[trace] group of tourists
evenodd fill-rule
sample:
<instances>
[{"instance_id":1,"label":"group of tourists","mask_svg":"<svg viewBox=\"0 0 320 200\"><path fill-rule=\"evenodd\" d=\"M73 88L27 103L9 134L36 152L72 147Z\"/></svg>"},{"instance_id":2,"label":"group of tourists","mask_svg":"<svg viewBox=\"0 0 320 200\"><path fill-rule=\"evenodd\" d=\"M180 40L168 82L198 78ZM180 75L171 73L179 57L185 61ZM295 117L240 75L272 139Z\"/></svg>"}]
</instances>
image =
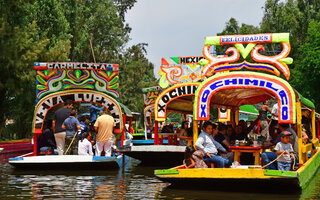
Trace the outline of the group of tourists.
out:
<instances>
[{"instance_id":1,"label":"group of tourists","mask_svg":"<svg viewBox=\"0 0 320 200\"><path fill-rule=\"evenodd\" d=\"M105 152L105 156L111 156L112 148L114 142L113 129L115 126L115 122L113 117L107 114L106 110L102 107L98 107L92 104L90 110L90 120L84 116L80 116L77 120L77 111L73 107L73 102L70 100L66 100L63 107L57 110L54 114L54 118L52 124L49 122L45 123L42 135L39 140L40 154L76 155L93 155L100 156L103 151ZM96 137L92 137L91 132L96 131Z\"/></svg>"},{"instance_id":2,"label":"group of tourists","mask_svg":"<svg viewBox=\"0 0 320 200\"><path fill-rule=\"evenodd\" d=\"M239 121L238 125L227 125L223 123L214 123L207 121L203 123L201 132L194 146L187 146L185 153L185 160L184 160L186 168L205 168L213 166L217 168L228 167L232 164L233 158L233 154L228 147L231 145L237 145L235 141L244 140L249 141L248 134L251 133L258 133L264 142L264 146L272 147L274 151L261 153L262 165L265 165L267 169L277 169L289 172L295 163L298 163L298 138L296 132L296 126L288 124L278 124L278 105L277 103L273 105L272 110L268 106L268 101L264 101L262 106L258 118L249 125L243 120ZM186 121L181 124L180 136L184 136L191 129ZM310 136L307 132L312 132L303 130L303 135L304 141L307 141ZM306 123L302 127L306 127L310 126ZM277 162L271 162L276 159Z\"/></svg>"}]
</instances>

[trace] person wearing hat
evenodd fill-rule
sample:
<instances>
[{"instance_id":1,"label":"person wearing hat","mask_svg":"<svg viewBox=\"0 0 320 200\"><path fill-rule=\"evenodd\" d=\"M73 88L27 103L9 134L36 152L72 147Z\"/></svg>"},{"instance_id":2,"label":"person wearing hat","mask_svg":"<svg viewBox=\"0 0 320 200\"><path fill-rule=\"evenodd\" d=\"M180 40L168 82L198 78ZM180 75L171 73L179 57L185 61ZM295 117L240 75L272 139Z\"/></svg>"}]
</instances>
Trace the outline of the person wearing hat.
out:
<instances>
[{"instance_id":1,"label":"person wearing hat","mask_svg":"<svg viewBox=\"0 0 320 200\"><path fill-rule=\"evenodd\" d=\"M282 142L278 142L274 150L276 151L275 153L279 156L280 154L280 156L277 161L277 164L278 170L285 171L290 171L291 163L291 156L293 160L294 159L293 148L290 142L290 137L292 134L288 131L284 131L280 133L281 141Z\"/></svg>"}]
</instances>

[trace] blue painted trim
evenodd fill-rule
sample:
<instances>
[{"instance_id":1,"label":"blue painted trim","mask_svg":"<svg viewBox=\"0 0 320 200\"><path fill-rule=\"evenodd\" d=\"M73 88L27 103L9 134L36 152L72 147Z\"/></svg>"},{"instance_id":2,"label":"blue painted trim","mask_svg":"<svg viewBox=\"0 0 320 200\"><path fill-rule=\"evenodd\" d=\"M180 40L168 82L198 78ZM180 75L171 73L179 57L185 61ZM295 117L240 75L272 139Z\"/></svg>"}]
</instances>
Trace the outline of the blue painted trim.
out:
<instances>
[{"instance_id":1,"label":"blue painted trim","mask_svg":"<svg viewBox=\"0 0 320 200\"><path fill-rule=\"evenodd\" d=\"M138 144L136 145L141 144L146 144L153 145L154 144L154 140L132 140L132 144ZM168 144L168 140L163 140L163 144Z\"/></svg>"},{"instance_id":2,"label":"blue painted trim","mask_svg":"<svg viewBox=\"0 0 320 200\"><path fill-rule=\"evenodd\" d=\"M214 71L216 71L224 69L231 69L241 67L243 67L240 69L244 69L248 67L252 67L256 68L267 69L273 71L275 70L273 69L272 68L268 66L256 65L253 64L253 65L245 63L240 63L239 65L225 66L221 67L217 67Z\"/></svg>"},{"instance_id":3,"label":"blue painted trim","mask_svg":"<svg viewBox=\"0 0 320 200\"><path fill-rule=\"evenodd\" d=\"M93 156L92 160L95 161L112 161L113 157L98 156Z\"/></svg>"},{"instance_id":4,"label":"blue painted trim","mask_svg":"<svg viewBox=\"0 0 320 200\"><path fill-rule=\"evenodd\" d=\"M12 161L23 160L23 157L18 157L14 158L9 158L9 161Z\"/></svg>"}]
</instances>

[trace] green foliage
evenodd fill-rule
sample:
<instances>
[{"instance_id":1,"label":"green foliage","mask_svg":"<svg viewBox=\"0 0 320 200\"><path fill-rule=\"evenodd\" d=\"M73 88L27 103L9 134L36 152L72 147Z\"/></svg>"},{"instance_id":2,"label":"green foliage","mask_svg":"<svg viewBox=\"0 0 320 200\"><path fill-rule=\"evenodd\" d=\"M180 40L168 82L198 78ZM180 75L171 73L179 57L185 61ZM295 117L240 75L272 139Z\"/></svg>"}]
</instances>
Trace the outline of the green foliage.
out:
<instances>
[{"instance_id":1,"label":"green foliage","mask_svg":"<svg viewBox=\"0 0 320 200\"><path fill-rule=\"evenodd\" d=\"M290 36L291 52L289 56L293 58L294 63L289 66L291 69L291 74L289 82L304 96L313 100L317 108L319 108L319 91L318 86L320 82L318 70L319 62L319 45L317 31L320 30L317 24L320 20L320 0L288 0L284 1L280 0L266 0L264 8L264 14L261 22L260 27L256 27L244 24L240 27L236 19L232 18L227 22L224 30L217 35L249 34L260 33L274 33L289 32ZM270 44L266 45L267 50L275 51L275 45ZM219 47L215 50L219 52L223 51L223 48Z\"/></svg>"},{"instance_id":2,"label":"green foliage","mask_svg":"<svg viewBox=\"0 0 320 200\"><path fill-rule=\"evenodd\" d=\"M296 63L295 71L294 76L296 77L293 82L293 83L301 94L309 99L314 102L316 106L319 110L320 94L320 90L319 86L320 82L319 78L320 76L320 31L319 33L320 27L320 21L310 21L307 36L305 42L298 50L299 58Z\"/></svg>"},{"instance_id":3,"label":"green foliage","mask_svg":"<svg viewBox=\"0 0 320 200\"><path fill-rule=\"evenodd\" d=\"M143 113L145 107L143 100L142 88L150 87L156 85L156 81L153 75L153 68L154 68L153 64L149 62L145 56L146 52L145 47L148 45L143 43L144 44L138 44L133 46L128 49L124 55L121 63L120 64L120 70L119 74L120 82L119 90L120 94L120 101L127 106L131 110L135 112Z\"/></svg>"},{"instance_id":4,"label":"green foliage","mask_svg":"<svg viewBox=\"0 0 320 200\"><path fill-rule=\"evenodd\" d=\"M143 110L143 104L141 88L154 85L153 66L145 57L144 44L135 45L125 52L124 47L129 39L130 27L124 22L125 12L133 6L136 0L107 0L101 1L93 0L0 0L0 61L2 65L0 69L0 114L0 137L3 129L3 136L21 138L31 135L31 124L35 102L35 71L33 67L33 62L71 61L94 62L90 45L91 40L96 62L120 63L120 87L121 101L127 103L132 110ZM14 119L15 123L10 126L4 127L5 118ZM131 93L130 88L134 88Z\"/></svg>"}]
</instances>

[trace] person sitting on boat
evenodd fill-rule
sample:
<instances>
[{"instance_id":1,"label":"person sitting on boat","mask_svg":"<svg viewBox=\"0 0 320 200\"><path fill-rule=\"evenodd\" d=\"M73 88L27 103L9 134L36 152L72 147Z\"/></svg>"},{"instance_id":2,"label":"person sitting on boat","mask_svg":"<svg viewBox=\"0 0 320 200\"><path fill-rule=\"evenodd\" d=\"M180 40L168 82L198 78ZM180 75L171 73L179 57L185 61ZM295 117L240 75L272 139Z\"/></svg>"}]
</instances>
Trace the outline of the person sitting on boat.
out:
<instances>
[{"instance_id":1,"label":"person sitting on boat","mask_svg":"<svg viewBox=\"0 0 320 200\"><path fill-rule=\"evenodd\" d=\"M186 147L184 158L184 164L186 168L209 168L203 160L204 154L201 150L195 150L193 146L194 145L191 145Z\"/></svg>"},{"instance_id":2,"label":"person sitting on boat","mask_svg":"<svg viewBox=\"0 0 320 200\"><path fill-rule=\"evenodd\" d=\"M97 132L96 143L96 156L101 156L101 153L104 149L105 153L105 156L111 156L111 150L113 143L113 130L115 126L116 125L113 117L109 115L107 115L107 113L106 109L102 109L104 110L100 111L100 115L97 119L94 125L95 131Z\"/></svg>"},{"instance_id":3,"label":"person sitting on boat","mask_svg":"<svg viewBox=\"0 0 320 200\"><path fill-rule=\"evenodd\" d=\"M234 134L234 130L232 126L230 124L229 126L228 124L226 133L225 137L229 144L231 144L231 139Z\"/></svg>"},{"instance_id":4,"label":"person sitting on boat","mask_svg":"<svg viewBox=\"0 0 320 200\"><path fill-rule=\"evenodd\" d=\"M44 124L44 128L42 133L39 139L39 143L38 143L40 150L40 155L47 154L52 151L54 155L55 154L59 153L54 151L54 150L56 147L55 139L53 134L51 130L52 125L52 121L46 121Z\"/></svg>"},{"instance_id":5,"label":"person sitting on boat","mask_svg":"<svg viewBox=\"0 0 320 200\"><path fill-rule=\"evenodd\" d=\"M285 171L290 171L292 161L291 160L291 156L293 160L294 158L293 149L291 144L289 143L290 139L291 133L287 131L283 131L280 135L281 139L281 142L278 142L275 148L276 153L279 157L277 161L277 164L278 170Z\"/></svg>"},{"instance_id":6,"label":"person sitting on boat","mask_svg":"<svg viewBox=\"0 0 320 200\"><path fill-rule=\"evenodd\" d=\"M230 144L227 139L226 137L227 133L227 128L225 124L221 123L219 123L218 128L219 131L218 131L217 135L214 136L214 139L218 142L228 151L229 151L229 148Z\"/></svg>"},{"instance_id":7,"label":"person sitting on boat","mask_svg":"<svg viewBox=\"0 0 320 200\"><path fill-rule=\"evenodd\" d=\"M235 143L236 140L244 140L248 141L248 137L246 132L244 131L242 126L240 124L236 126L234 134L231 138L232 143Z\"/></svg>"},{"instance_id":8,"label":"person sitting on boat","mask_svg":"<svg viewBox=\"0 0 320 200\"><path fill-rule=\"evenodd\" d=\"M90 141L89 140L90 135L89 134L88 132L84 132L81 136L81 140L79 140L78 145L78 155L88 155L93 156L92 145Z\"/></svg>"},{"instance_id":9,"label":"person sitting on boat","mask_svg":"<svg viewBox=\"0 0 320 200\"><path fill-rule=\"evenodd\" d=\"M85 123L86 117L84 116L80 116L79 119L80 126L81 128L78 132L78 138L80 139L82 138L82 134L85 132L88 132L88 127Z\"/></svg>"},{"instance_id":10,"label":"person sitting on boat","mask_svg":"<svg viewBox=\"0 0 320 200\"><path fill-rule=\"evenodd\" d=\"M294 156L295 156L295 163L297 163L299 162L298 157L298 138L296 132L288 125L290 124L277 124L275 127L280 134L284 131L287 131L291 133L290 140L288 141L292 144ZM261 155L262 163L265 165L267 165L268 164L277 158L277 156L275 152L263 152ZM265 169L271 169L276 170L277 168L277 167L276 163L273 163L265 167L267 168ZM280 142L281 138L280 140L281 137L279 137L276 141L276 143Z\"/></svg>"},{"instance_id":11,"label":"person sitting on boat","mask_svg":"<svg viewBox=\"0 0 320 200\"><path fill-rule=\"evenodd\" d=\"M70 113L70 116L63 122L62 127L62 128L66 130L66 135L65 144L67 148L67 150L70 149L70 151L65 153L68 154L72 155L74 154L78 151L76 150L77 146L77 143L78 139L76 139L76 136L79 130L81 129L80 122L76 119L77 111L73 109Z\"/></svg>"},{"instance_id":12,"label":"person sitting on boat","mask_svg":"<svg viewBox=\"0 0 320 200\"><path fill-rule=\"evenodd\" d=\"M161 133L173 133L173 126L174 125L171 124L163 126L163 129L162 127Z\"/></svg>"},{"instance_id":13,"label":"person sitting on boat","mask_svg":"<svg viewBox=\"0 0 320 200\"><path fill-rule=\"evenodd\" d=\"M188 137L187 133L188 135L187 131L189 127L188 121L183 121L181 125L181 127L179 137L179 145L184 146L188 145L187 144L186 136L187 137Z\"/></svg>"},{"instance_id":14,"label":"person sitting on boat","mask_svg":"<svg viewBox=\"0 0 320 200\"><path fill-rule=\"evenodd\" d=\"M52 123L52 130L53 130L56 143L59 156L64 154L64 150L65 142L66 132L62 127L62 125L66 118L68 118L73 107L72 100L68 99L64 102L64 107L57 110L54 115L54 119Z\"/></svg>"},{"instance_id":15,"label":"person sitting on boat","mask_svg":"<svg viewBox=\"0 0 320 200\"><path fill-rule=\"evenodd\" d=\"M205 156L204 157L204 161L208 164L214 163L215 167L219 168L223 168L225 166L230 166L232 162L231 161L231 160L226 159L218 155L218 150L223 151L221 152L226 152L226 150L221 144L214 140L215 139L211 136L214 130L217 134L218 130L218 126L208 121L206 121L203 125L203 129L198 138L196 142L195 146L203 152Z\"/></svg>"}]
</instances>

